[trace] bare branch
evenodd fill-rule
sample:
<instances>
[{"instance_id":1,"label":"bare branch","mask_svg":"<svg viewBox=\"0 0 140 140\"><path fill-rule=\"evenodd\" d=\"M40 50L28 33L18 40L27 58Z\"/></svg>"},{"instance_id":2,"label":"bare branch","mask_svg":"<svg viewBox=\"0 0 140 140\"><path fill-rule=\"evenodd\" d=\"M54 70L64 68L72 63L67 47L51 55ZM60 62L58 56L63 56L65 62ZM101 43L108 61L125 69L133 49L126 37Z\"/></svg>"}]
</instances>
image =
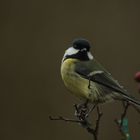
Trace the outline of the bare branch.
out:
<instances>
[{"instance_id":1,"label":"bare branch","mask_svg":"<svg viewBox=\"0 0 140 140\"><path fill-rule=\"evenodd\" d=\"M127 113L128 108L130 104L128 103L130 102L123 102L124 110L121 116L121 120L120 127L121 127L123 123L123 119L124 119Z\"/></svg>"},{"instance_id":2,"label":"bare branch","mask_svg":"<svg viewBox=\"0 0 140 140\"><path fill-rule=\"evenodd\" d=\"M128 107L130 106L129 102L123 102L124 111L123 112L121 116L121 117L120 121L119 119L115 119L115 123L116 123L122 136L122 139L125 140L130 140L130 136L128 128L128 119L125 118L125 117L127 113Z\"/></svg>"},{"instance_id":3,"label":"bare branch","mask_svg":"<svg viewBox=\"0 0 140 140\"><path fill-rule=\"evenodd\" d=\"M68 119L61 116L57 117L55 117L49 116L49 119L55 121L53 120L58 121L62 121L69 122L82 123L83 121L71 119Z\"/></svg>"},{"instance_id":4,"label":"bare branch","mask_svg":"<svg viewBox=\"0 0 140 140\"><path fill-rule=\"evenodd\" d=\"M49 116L49 117L50 120L59 121L72 122L76 123L81 124L82 127L85 128L88 132L89 133L93 135L93 139L96 140L98 140L98 135L99 125L102 114L100 111L98 106L97 105L98 104L93 105L93 107L89 109L88 104L87 106L88 102L87 100L84 104L76 105L76 104L74 105L75 109L75 117L76 115L77 119L70 119L62 117L63 116L53 117ZM90 113L94 110L96 106L97 106L97 118L95 126L95 128L92 128L91 125L87 119Z\"/></svg>"}]
</instances>

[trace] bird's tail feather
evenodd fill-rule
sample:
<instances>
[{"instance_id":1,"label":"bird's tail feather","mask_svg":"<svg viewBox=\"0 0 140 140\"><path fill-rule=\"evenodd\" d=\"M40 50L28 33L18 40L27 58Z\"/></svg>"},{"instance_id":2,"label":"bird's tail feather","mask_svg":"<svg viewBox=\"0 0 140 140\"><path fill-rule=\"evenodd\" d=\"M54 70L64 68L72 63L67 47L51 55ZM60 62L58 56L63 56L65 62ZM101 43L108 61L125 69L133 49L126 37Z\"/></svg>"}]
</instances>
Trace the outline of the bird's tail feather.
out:
<instances>
[{"instance_id":1,"label":"bird's tail feather","mask_svg":"<svg viewBox=\"0 0 140 140\"><path fill-rule=\"evenodd\" d=\"M137 106L140 107L140 101L131 96L125 94L124 97L126 100L127 101L128 101L132 104Z\"/></svg>"}]
</instances>

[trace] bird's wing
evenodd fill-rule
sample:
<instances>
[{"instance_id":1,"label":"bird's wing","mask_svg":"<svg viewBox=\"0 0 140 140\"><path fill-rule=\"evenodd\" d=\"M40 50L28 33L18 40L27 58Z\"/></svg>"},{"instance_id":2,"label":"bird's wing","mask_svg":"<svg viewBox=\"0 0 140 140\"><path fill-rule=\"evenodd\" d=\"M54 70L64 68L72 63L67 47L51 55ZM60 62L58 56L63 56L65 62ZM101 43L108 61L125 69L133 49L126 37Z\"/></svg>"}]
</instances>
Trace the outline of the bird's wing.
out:
<instances>
[{"instance_id":1,"label":"bird's wing","mask_svg":"<svg viewBox=\"0 0 140 140\"><path fill-rule=\"evenodd\" d=\"M75 68L76 73L77 73L83 77L89 80L97 83L101 85L109 88L110 89L115 92L118 92L123 94L127 94L125 89L118 83L118 81L113 78L110 73L105 70L96 60L91 60L93 61L89 61L81 62L77 63L77 64Z\"/></svg>"},{"instance_id":2,"label":"bird's wing","mask_svg":"<svg viewBox=\"0 0 140 140\"><path fill-rule=\"evenodd\" d=\"M123 99L132 103L132 104L136 105L140 107L140 101L134 98L133 96L129 95L129 94L118 82L118 81L113 78L110 73L105 70L96 60L94 60L92 61L81 62L77 63L77 64L75 68L76 73L80 75L80 76L89 80L96 83L102 87L104 92L105 91L104 88L105 90L105 88L110 90L111 91L113 92L107 92L107 94L102 95L104 96L109 94L113 96L113 98L118 97L120 97L117 99ZM116 94L113 94L114 93Z\"/></svg>"}]
</instances>

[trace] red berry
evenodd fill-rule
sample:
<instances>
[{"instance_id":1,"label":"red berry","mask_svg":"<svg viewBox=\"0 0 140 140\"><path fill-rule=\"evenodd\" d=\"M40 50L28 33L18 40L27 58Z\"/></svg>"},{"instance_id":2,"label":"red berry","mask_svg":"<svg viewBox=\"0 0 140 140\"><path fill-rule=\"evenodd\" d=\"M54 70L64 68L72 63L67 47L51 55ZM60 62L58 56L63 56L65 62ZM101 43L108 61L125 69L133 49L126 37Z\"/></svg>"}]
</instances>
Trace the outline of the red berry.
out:
<instances>
[{"instance_id":1,"label":"red berry","mask_svg":"<svg viewBox=\"0 0 140 140\"><path fill-rule=\"evenodd\" d=\"M134 79L138 82L140 82L140 72L137 72L135 75Z\"/></svg>"}]
</instances>

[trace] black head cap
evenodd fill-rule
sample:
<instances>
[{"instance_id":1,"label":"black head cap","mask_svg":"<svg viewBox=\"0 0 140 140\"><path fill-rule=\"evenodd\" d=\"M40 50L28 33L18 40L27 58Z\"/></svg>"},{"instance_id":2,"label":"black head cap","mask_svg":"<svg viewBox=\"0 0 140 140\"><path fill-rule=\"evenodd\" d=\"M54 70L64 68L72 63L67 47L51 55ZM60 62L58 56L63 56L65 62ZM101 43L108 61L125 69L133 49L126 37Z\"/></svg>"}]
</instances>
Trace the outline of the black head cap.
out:
<instances>
[{"instance_id":1,"label":"black head cap","mask_svg":"<svg viewBox=\"0 0 140 140\"><path fill-rule=\"evenodd\" d=\"M90 49L90 44L88 40L81 38L79 39L75 39L73 42L73 47L76 49L81 50L85 48L86 48L88 52Z\"/></svg>"}]
</instances>

